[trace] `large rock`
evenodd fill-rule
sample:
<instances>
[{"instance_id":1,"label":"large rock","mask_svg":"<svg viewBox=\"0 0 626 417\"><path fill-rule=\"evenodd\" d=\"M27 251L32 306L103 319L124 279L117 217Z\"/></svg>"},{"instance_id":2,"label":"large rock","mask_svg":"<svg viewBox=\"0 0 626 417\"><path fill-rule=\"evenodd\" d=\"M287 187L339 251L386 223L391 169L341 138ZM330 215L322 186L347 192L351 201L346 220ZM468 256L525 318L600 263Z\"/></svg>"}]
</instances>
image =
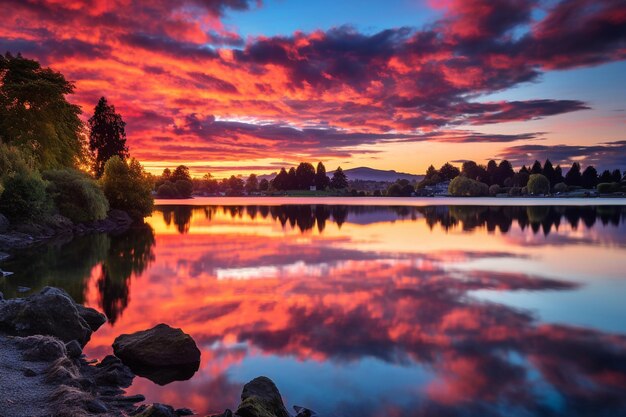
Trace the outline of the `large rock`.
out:
<instances>
[{"instance_id":1,"label":"large rock","mask_svg":"<svg viewBox=\"0 0 626 417\"><path fill-rule=\"evenodd\" d=\"M198 370L200 362L200 351L191 337L180 329L175 329L165 324L160 324L151 329L130 334L124 334L117 337L113 344L114 354L136 374L147 378L158 384L163 385L173 381L187 380Z\"/></svg>"},{"instance_id":2,"label":"large rock","mask_svg":"<svg viewBox=\"0 0 626 417\"><path fill-rule=\"evenodd\" d=\"M39 293L23 299L12 299L0 301L0 331L13 335L20 336L45 335L54 336L66 343L76 339L83 346L88 342L93 331L91 325L85 320L85 316L94 324L96 315L101 316L99 321L106 320L105 316L92 309L83 307L76 304L67 293L60 289L50 287L46 287Z\"/></svg>"},{"instance_id":3,"label":"large rock","mask_svg":"<svg viewBox=\"0 0 626 417\"><path fill-rule=\"evenodd\" d=\"M241 396L241 402L235 414L241 417L288 417L290 416L285 407L281 395L273 381L266 377L262 376L254 379L246 384L243 389Z\"/></svg>"}]
</instances>

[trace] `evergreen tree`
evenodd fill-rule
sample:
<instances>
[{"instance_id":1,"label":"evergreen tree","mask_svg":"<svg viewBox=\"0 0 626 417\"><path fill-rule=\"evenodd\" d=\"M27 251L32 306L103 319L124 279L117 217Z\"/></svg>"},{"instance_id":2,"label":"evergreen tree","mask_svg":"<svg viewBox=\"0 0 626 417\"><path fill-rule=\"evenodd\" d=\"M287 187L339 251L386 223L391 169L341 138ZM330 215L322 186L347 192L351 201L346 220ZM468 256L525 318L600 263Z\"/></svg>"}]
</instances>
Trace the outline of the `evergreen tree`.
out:
<instances>
[{"instance_id":1,"label":"evergreen tree","mask_svg":"<svg viewBox=\"0 0 626 417\"><path fill-rule=\"evenodd\" d=\"M555 171L553 166L550 160L546 158L546 160L543 167L543 174L550 182L551 186L553 186L556 184L555 177Z\"/></svg>"},{"instance_id":2,"label":"evergreen tree","mask_svg":"<svg viewBox=\"0 0 626 417\"><path fill-rule=\"evenodd\" d=\"M426 179L429 179L438 174L438 172L433 165L430 165L427 170L425 176Z\"/></svg>"},{"instance_id":3,"label":"evergreen tree","mask_svg":"<svg viewBox=\"0 0 626 417\"><path fill-rule=\"evenodd\" d=\"M122 159L126 159L129 155L126 143L125 123L120 114L116 113L113 105L109 105L105 97L101 97L95 108L93 116L87 121L90 129L89 142L89 146L94 158L94 162L93 171L98 178L102 175L106 163L112 156L118 156Z\"/></svg>"},{"instance_id":4,"label":"evergreen tree","mask_svg":"<svg viewBox=\"0 0 626 417\"><path fill-rule=\"evenodd\" d=\"M348 181L346 176L341 167L338 167L336 171L335 171L331 180L331 188L339 190L348 188Z\"/></svg>"},{"instance_id":5,"label":"evergreen tree","mask_svg":"<svg viewBox=\"0 0 626 417\"><path fill-rule=\"evenodd\" d=\"M612 178L611 182L616 182L616 183L620 182L622 178L621 173L619 169L615 169L612 173Z\"/></svg>"},{"instance_id":6,"label":"evergreen tree","mask_svg":"<svg viewBox=\"0 0 626 417\"><path fill-rule=\"evenodd\" d=\"M319 162L317 166L317 168L315 178L315 185L318 191L319 190L324 190L329 186L330 180L327 175L325 167L323 163Z\"/></svg>"},{"instance_id":7,"label":"evergreen tree","mask_svg":"<svg viewBox=\"0 0 626 417\"><path fill-rule=\"evenodd\" d=\"M536 160L533 164L531 170L530 169L530 174L543 174L542 166L538 160Z\"/></svg>"},{"instance_id":8,"label":"evergreen tree","mask_svg":"<svg viewBox=\"0 0 626 417\"><path fill-rule=\"evenodd\" d=\"M565 181L565 179L562 174L562 169L560 165L557 165L554 171L554 180L555 184L562 183L566 182Z\"/></svg>"},{"instance_id":9,"label":"evergreen tree","mask_svg":"<svg viewBox=\"0 0 626 417\"><path fill-rule=\"evenodd\" d=\"M565 181L567 185L572 186L580 186L581 184L581 177L580 164L576 162L574 162L565 177Z\"/></svg>"},{"instance_id":10,"label":"evergreen tree","mask_svg":"<svg viewBox=\"0 0 626 417\"><path fill-rule=\"evenodd\" d=\"M292 190L297 189L298 185L296 169L293 167L291 167L287 175L287 181L286 186L287 186L286 190Z\"/></svg>"},{"instance_id":11,"label":"evergreen tree","mask_svg":"<svg viewBox=\"0 0 626 417\"><path fill-rule=\"evenodd\" d=\"M581 181L581 185L585 188L595 188L598 183L598 177L597 170L592 166L587 166L582 174Z\"/></svg>"},{"instance_id":12,"label":"evergreen tree","mask_svg":"<svg viewBox=\"0 0 626 417\"><path fill-rule=\"evenodd\" d=\"M609 183L613 182L613 177L610 171L608 170L604 170L600 176L599 175L598 183Z\"/></svg>"}]
</instances>

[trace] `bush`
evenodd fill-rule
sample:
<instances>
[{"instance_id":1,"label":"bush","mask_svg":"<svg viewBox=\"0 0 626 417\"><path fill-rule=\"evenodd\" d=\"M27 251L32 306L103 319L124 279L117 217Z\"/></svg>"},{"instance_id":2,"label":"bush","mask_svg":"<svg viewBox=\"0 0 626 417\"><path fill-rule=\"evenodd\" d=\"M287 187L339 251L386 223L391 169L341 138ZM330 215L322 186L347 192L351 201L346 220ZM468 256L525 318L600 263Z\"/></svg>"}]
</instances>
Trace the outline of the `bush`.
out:
<instances>
[{"instance_id":1,"label":"bush","mask_svg":"<svg viewBox=\"0 0 626 417\"><path fill-rule=\"evenodd\" d=\"M173 198L179 198L178 192L175 186L169 181L167 181L158 187L157 192L157 197L162 198L170 199Z\"/></svg>"},{"instance_id":2,"label":"bush","mask_svg":"<svg viewBox=\"0 0 626 417\"><path fill-rule=\"evenodd\" d=\"M508 192L508 195L511 196L520 196L522 193L522 188L520 187L511 187Z\"/></svg>"},{"instance_id":3,"label":"bush","mask_svg":"<svg viewBox=\"0 0 626 417\"><path fill-rule=\"evenodd\" d=\"M43 173L44 179L48 181L47 192L54 202L59 213L75 222L85 222L103 219L105 218L109 207L108 201L99 187L97 183L86 175L76 170L51 170Z\"/></svg>"},{"instance_id":4,"label":"bush","mask_svg":"<svg viewBox=\"0 0 626 417\"><path fill-rule=\"evenodd\" d=\"M454 196L487 196L489 193L489 187L485 184L481 182L474 180L468 178L464 176L458 176L452 180L448 188L449 193Z\"/></svg>"},{"instance_id":5,"label":"bush","mask_svg":"<svg viewBox=\"0 0 626 417\"><path fill-rule=\"evenodd\" d=\"M193 190L193 184L191 181L185 180L177 180L174 185L178 193L179 197L184 198L190 198Z\"/></svg>"},{"instance_id":6,"label":"bush","mask_svg":"<svg viewBox=\"0 0 626 417\"><path fill-rule=\"evenodd\" d=\"M544 175L540 174L532 174L529 178L527 186L528 192L532 195L542 195L549 194L550 190L550 183L548 179Z\"/></svg>"},{"instance_id":7,"label":"bush","mask_svg":"<svg viewBox=\"0 0 626 417\"><path fill-rule=\"evenodd\" d=\"M126 211L129 215L135 219L141 219L151 213L153 206L153 199L151 194L153 187L152 182L143 169L140 163L133 158L130 163L116 156L108 160L105 166L104 173L101 179L102 188L111 208Z\"/></svg>"},{"instance_id":8,"label":"bush","mask_svg":"<svg viewBox=\"0 0 626 417\"><path fill-rule=\"evenodd\" d=\"M521 188L521 194L524 195L528 195L528 188L529 187L525 186Z\"/></svg>"},{"instance_id":9,"label":"bush","mask_svg":"<svg viewBox=\"0 0 626 417\"><path fill-rule=\"evenodd\" d=\"M19 173L4 180L4 190L0 198L0 212L5 215L11 220L20 221L27 221L41 215L45 212L47 207L46 188L46 184L39 176L34 174Z\"/></svg>"},{"instance_id":10,"label":"bush","mask_svg":"<svg viewBox=\"0 0 626 417\"><path fill-rule=\"evenodd\" d=\"M491 196L495 196L501 192L501 189L499 185L498 184L494 184L489 187L489 195Z\"/></svg>"},{"instance_id":11,"label":"bush","mask_svg":"<svg viewBox=\"0 0 626 417\"><path fill-rule=\"evenodd\" d=\"M567 192L568 188L566 184L562 182L555 184L554 188L554 192L557 193L562 193Z\"/></svg>"},{"instance_id":12,"label":"bush","mask_svg":"<svg viewBox=\"0 0 626 417\"><path fill-rule=\"evenodd\" d=\"M608 194L616 192L619 192L621 187L619 183L601 183L597 185L597 189L598 193L604 194Z\"/></svg>"}]
</instances>

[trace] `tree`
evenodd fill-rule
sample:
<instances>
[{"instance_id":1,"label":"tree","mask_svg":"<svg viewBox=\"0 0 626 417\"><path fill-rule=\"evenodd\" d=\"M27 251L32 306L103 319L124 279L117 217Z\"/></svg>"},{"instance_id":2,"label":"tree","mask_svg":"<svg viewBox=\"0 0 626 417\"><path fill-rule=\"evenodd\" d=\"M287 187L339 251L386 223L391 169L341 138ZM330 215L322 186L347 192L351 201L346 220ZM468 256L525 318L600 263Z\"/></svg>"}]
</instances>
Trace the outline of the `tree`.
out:
<instances>
[{"instance_id":1,"label":"tree","mask_svg":"<svg viewBox=\"0 0 626 417\"><path fill-rule=\"evenodd\" d=\"M581 179L580 164L576 162L574 162L571 167L567 173L565 177L565 181L567 185L572 186L580 186L582 178Z\"/></svg>"},{"instance_id":2,"label":"tree","mask_svg":"<svg viewBox=\"0 0 626 417\"><path fill-rule=\"evenodd\" d=\"M297 188L298 186L296 170L294 167L291 167L288 172L287 175L286 189L289 190L293 190Z\"/></svg>"},{"instance_id":3,"label":"tree","mask_svg":"<svg viewBox=\"0 0 626 417\"><path fill-rule=\"evenodd\" d=\"M439 170L439 175L445 180L451 180L459 175L460 175L460 170L449 163L445 162Z\"/></svg>"},{"instance_id":4,"label":"tree","mask_svg":"<svg viewBox=\"0 0 626 417\"><path fill-rule=\"evenodd\" d=\"M81 111L79 106L71 104L66 100L66 95L74 93L74 85L66 80L63 75L48 68L42 68L37 61L26 59L19 54L15 57L8 53L0 56L0 138L4 143L26 150L34 156L36 167L42 169L69 168L77 167L87 159L86 144L82 133L84 126L79 117Z\"/></svg>"},{"instance_id":5,"label":"tree","mask_svg":"<svg viewBox=\"0 0 626 417\"><path fill-rule=\"evenodd\" d=\"M426 179L430 179L431 178L435 175L439 173L438 172L433 165L430 165L427 170L425 176Z\"/></svg>"},{"instance_id":6,"label":"tree","mask_svg":"<svg viewBox=\"0 0 626 417\"><path fill-rule=\"evenodd\" d=\"M230 196L235 196L242 195L245 187L245 182L240 178L233 175L227 180L227 189L226 194Z\"/></svg>"},{"instance_id":7,"label":"tree","mask_svg":"<svg viewBox=\"0 0 626 417\"><path fill-rule=\"evenodd\" d=\"M315 178L315 185L318 191L319 190L324 190L329 186L330 180L327 175L326 173L326 169L323 163L319 162L317 166Z\"/></svg>"},{"instance_id":8,"label":"tree","mask_svg":"<svg viewBox=\"0 0 626 417\"><path fill-rule=\"evenodd\" d=\"M282 167L278 175L272 180L271 184L274 189L279 190L285 190L287 189L288 181L288 175L286 169Z\"/></svg>"},{"instance_id":9,"label":"tree","mask_svg":"<svg viewBox=\"0 0 626 417\"><path fill-rule=\"evenodd\" d=\"M530 174L543 174L543 170L541 164L537 159L533 164L530 170Z\"/></svg>"},{"instance_id":10,"label":"tree","mask_svg":"<svg viewBox=\"0 0 626 417\"><path fill-rule=\"evenodd\" d=\"M504 185L506 180L513 177L515 173L511 164L508 160L502 160L498 166L497 172L496 181L498 185Z\"/></svg>"},{"instance_id":11,"label":"tree","mask_svg":"<svg viewBox=\"0 0 626 417\"><path fill-rule=\"evenodd\" d=\"M565 179L562 174L562 169L560 165L557 165L554 171L554 175L553 179L555 183L555 184L564 183L565 181Z\"/></svg>"},{"instance_id":12,"label":"tree","mask_svg":"<svg viewBox=\"0 0 626 417\"><path fill-rule=\"evenodd\" d=\"M449 193L454 196L465 196L469 197L476 196L487 196L489 193L489 188L486 184L469 178L465 176L458 176L450 182L448 189Z\"/></svg>"},{"instance_id":13,"label":"tree","mask_svg":"<svg viewBox=\"0 0 626 417\"><path fill-rule=\"evenodd\" d=\"M98 179L102 174L106 163L112 156L117 156L123 159L127 158L129 155L126 143L125 123L120 114L116 113L113 105L109 105L105 97L101 97L94 110L94 114L88 121L88 125L90 130L89 137L89 147L92 153L94 161L93 169L94 173Z\"/></svg>"},{"instance_id":14,"label":"tree","mask_svg":"<svg viewBox=\"0 0 626 417\"><path fill-rule=\"evenodd\" d=\"M587 166L583 172L581 178L581 183L582 187L587 189L596 187L598 183L598 177L597 170L592 166Z\"/></svg>"},{"instance_id":15,"label":"tree","mask_svg":"<svg viewBox=\"0 0 626 417\"><path fill-rule=\"evenodd\" d=\"M46 191L48 195L53 199L57 208L61 214L75 222L84 222L105 219L109 206L108 202L103 192L96 182L89 176L79 171L67 169L62 170L52 170L43 172L43 177L48 183Z\"/></svg>"},{"instance_id":16,"label":"tree","mask_svg":"<svg viewBox=\"0 0 626 417\"><path fill-rule=\"evenodd\" d=\"M45 213L47 209L46 187L45 183L37 173L20 173L9 177L4 182L4 190L0 196L0 213L4 214L11 220L23 221L33 219Z\"/></svg>"},{"instance_id":17,"label":"tree","mask_svg":"<svg viewBox=\"0 0 626 417\"><path fill-rule=\"evenodd\" d=\"M479 165L472 161L467 161L463 163L461 171L465 176L471 179L480 181L487 178L488 176L487 172L484 166Z\"/></svg>"},{"instance_id":18,"label":"tree","mask_svg":"<svg viewBox=\"0 0 626 417\"><path fill-rule=\"evenodd\" d=\"M543 174L549 181L551 185L551 187L555 185L557 182L555 170L550 160L546 158L546 160L543 167Z\"/></svg>"},{"instance_id":19,"label":"tree","mask_svg":"<svg viewBox=\"0 0 626 417\"><path fill-rule=\"evenodd\" d=\"M248 194L252 193L257 191L259 187L258 179L256 175L254 174L250 174L246 181L245 185L245 189Z\"/></svg>"},{"instance_id":20,"label":"tree","mask_svg":"<svg viewBox=\"0 0 626 417\"><path fill-rule=\"evenodd\" d=\"M269 181L265 178L263 178L259 183L259 187L258 187L260 191L268 191L269 187Z\"/></svg>"},{"instance_id":21,"label":"tree","mask_svg":"<svg viewBox=\"0 0 626 417\"><path fill-rule=\"evenodd\" d=\"M296 172L296 188L302 190L309 190L311 186L315 185L316 171L312 164L303 162L298 165Z\"/></svg>"},{"instance_id":22,"label":"tree","mask_svg":"<svg viewBox=\"0 0 626 417\"><path fill-rule=\"evenodd\" d=\"M498 167L497 163L493 160L490 160L487 165L488 182L489 184L493 184L498 182Z\"/></svg>"},{"instance_id":23,"label":"tree","mask_svg":"<svg viewBox=\"0 0 626 417\"><path fill-rule=\"evenodd\" d=\"M550 190L550 183L546 176L541 174L531 174L528 181L527 188L529 194L534 195L540 195L549 194Z\"/></svg>"},{"instance_id":24,"label":"tree","mask_svg":"<svg viewBox=\"0 0 626 417\"><path fill-rule=\"evenodd\" d=\"M174 183L180 180L182 180L191 181L191 177L190 172L188 167L184 165L179 165L170 176L170 181Z\"/></svg>"},{"instance_id":25,"label":"tree","mask_svg":"<svg viewBox=\"0 0 626 417\"><path fill-rule=\"evenodd\" d=\"M151 213L153 206L153 202L152 193L153 185L140 163L134 157L130 161L122 159L118 156L114 156L105 163L103 175L100 180L102 188L111 208L126 211L134 219L139 220Z\"/></svg>"},{"instance_id":26,"label":"tree","mask_svg":"<svg viewBox=\"0 0 626 417\"><path fill-rule=\"evenodd\" d=\"M622 177L621 173L619 169L614 169L616 170L612 171L612 175L611 182L619 183L621 181Z\"/></svg>"},{"instance_id":27,"label":"tree","mask_svg":"<svg viewBox=\"0 0 626 417\"><path fill-rule=\"evenodd\" d=\"M608 170L604 170L598 179L598 183L609 183L614 182L613 179L613 177L610 171Z\"/></svg>"},{"instance_id":28,"label":"tree","mask_svg":"<svg viewBox=\"0 0 626 417\"><path fill-rule=\"evenodd\" d=\"M331 180L331 188L339 190L342 190L348 188L348 181L346 176L341 167L338 167L336 171L333 174L333 176Z\"/></svg>"}]
</instances>

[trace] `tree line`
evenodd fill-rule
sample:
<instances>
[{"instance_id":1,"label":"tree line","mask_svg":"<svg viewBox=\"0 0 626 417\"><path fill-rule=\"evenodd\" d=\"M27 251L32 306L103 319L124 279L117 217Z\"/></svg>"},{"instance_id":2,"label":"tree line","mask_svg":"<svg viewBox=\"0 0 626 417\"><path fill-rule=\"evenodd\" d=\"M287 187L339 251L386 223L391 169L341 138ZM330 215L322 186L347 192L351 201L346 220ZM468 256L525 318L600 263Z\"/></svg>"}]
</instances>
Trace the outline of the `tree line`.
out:
<instances>
[{"instance_id":1,"label":"tree line","mask_svg":"<svg viewBox=\"0 0 626 417\"><path fill-rule=\"evenodd\" d=\"M43 67L37 61L7 54L0 56L0 212L11 220L21 222L35 220L52 222L53 214L60 214L75 222L84 222L104 219L110 209L124 210L137 219L141 219L152 211L152 181L138 161L130 156L126 143L125 122L103 96L86 124L81 121L82 108L68 102L66 96L75 92L75 86L59 72Z\"/></svg>"}]
</instances>

